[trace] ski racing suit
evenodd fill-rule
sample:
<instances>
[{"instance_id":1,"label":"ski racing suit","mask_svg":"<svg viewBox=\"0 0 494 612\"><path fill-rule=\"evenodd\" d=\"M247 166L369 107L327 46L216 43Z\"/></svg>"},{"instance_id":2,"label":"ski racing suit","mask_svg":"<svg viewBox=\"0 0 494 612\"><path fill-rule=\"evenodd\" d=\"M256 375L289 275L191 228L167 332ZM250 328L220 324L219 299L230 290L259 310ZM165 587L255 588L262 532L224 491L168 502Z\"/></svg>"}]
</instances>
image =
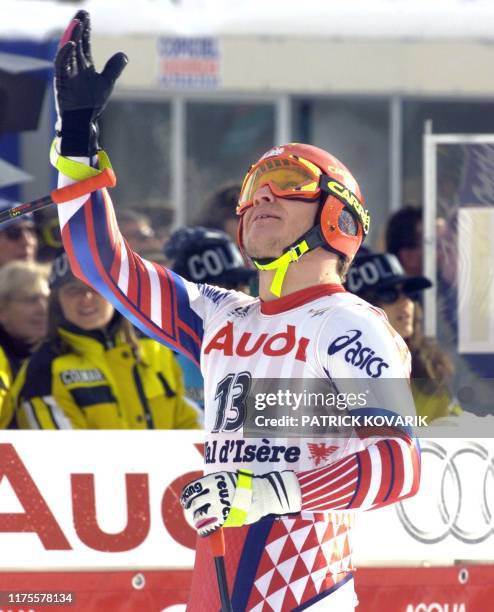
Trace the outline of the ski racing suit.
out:
<instances>
[{"instance_id":1,"label":"ski racing suit","mask_svg":"<svg viewBox=\"0 0 494 612\"><path fill-rule=\"evenodd\" d=\"M303 507L299 515L267 516L252 525L225 529L227 575L234 611L353 610L356 603L352 573L352 528L356 513L390 504L415 494L419 485L420 451L409 430L399 430L395 436L366 436L364 431L346 438L247 438L243 436L241 400L250 379L351 379L358 382L388 377L407 381L411 361L406 345L388 323L384 313L337 285L319 285L268 302L237 292L189 282L162 266L145 260L130 250L118 229L112 204L106 189L58 206L63 242L75 275L94 287L141 331L200 364L205 386L205 473L250 469L256 474L286 470L296 471L300 486ZM199 538L188 610L213 612L220 608L212 557L206 538ZM364 409L369 413L400 414L403 397L389 396L379 405ZM60 174L59 186L74 182Z\"/></svg>"}]
</instances>

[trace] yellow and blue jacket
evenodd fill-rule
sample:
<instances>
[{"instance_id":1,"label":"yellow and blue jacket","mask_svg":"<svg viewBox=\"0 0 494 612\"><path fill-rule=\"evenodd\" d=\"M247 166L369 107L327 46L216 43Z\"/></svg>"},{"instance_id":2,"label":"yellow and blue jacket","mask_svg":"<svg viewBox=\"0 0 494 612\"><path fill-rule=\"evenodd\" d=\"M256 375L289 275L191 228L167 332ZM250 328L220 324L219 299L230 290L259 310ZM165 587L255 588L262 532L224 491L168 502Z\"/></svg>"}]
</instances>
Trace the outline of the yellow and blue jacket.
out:
<instances>
[{"instance_id":1,"label":"yellow and blue jacket","mask_svg":"<svg viewBox=\"0 0 494 612\"><path fill-rule=\"evenodd\" d=\"M8 427L12 417L12 412L9 408L9 401L8 394L13 378L11 365L7 355L3 347L0 347L0 428L4 429Z\"/></svg>"},{"instance_id":2,"label":"yellow and blue jacket","mask_svg":"<svg viewBox=\"0 0 494 612\"><path fill-rule=\"evenodd\" d=\"M11 388L11 402L20 428L33 429L192 429L200 427L199 411L193 403L185 398L181 370L172 351L153 340L146 338L139 338L141 360L137 360L130 346L119 333L113 339L100 332L85 332L73 326L69 329L59 328L59 334L70 350L59 355L48 342L43 344L22 367Z\"/></svg>"},{"instance_id":3,"label":"yellow and blue jacket","mask_svg":"<svg viewBox=\"0 0 494 612\"><path fill-rule=\"evenodd\" d=\"M33 344L25 342L20 339L10 336L0 324L0 429L13 428L17 428L10 402L10 389L14 379L24 361L32 354Z\"/></svg>"}]
</instances>

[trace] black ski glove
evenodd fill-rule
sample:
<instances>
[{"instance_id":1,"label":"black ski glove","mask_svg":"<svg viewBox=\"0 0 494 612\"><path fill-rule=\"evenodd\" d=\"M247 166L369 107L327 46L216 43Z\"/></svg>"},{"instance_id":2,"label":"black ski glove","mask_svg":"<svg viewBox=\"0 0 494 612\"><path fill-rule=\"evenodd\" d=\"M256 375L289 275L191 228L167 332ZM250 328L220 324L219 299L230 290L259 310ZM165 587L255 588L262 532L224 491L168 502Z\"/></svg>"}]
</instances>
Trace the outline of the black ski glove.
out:
<instances>
[{"instance_id":1,"label":"black ski glove","mask_svg":"<svg viewBox=\"0 0 494 612\"><path fill-rule=\"evenodd\" d=\"M101 73L95 71L90 45L90 19L87 11L78 11L62 37L55 61L54 91L58 117L56 125L57 136L61 136L61 148L60 153L64 156L93 156L99 148L98 137L99 131L98 120L108 101L116 81L128 62L127 56L120 52L112 56L107 62Z\"/></svg>"}]
</instances>

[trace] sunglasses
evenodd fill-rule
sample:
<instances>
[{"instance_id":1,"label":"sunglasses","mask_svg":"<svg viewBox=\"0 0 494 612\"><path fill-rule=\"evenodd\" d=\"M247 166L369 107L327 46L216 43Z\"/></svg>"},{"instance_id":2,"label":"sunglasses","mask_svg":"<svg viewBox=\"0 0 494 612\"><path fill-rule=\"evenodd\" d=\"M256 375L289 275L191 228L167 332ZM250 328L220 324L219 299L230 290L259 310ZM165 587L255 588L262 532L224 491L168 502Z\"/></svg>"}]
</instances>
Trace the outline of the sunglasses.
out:
<instances>
[{"instance_id":1,"label":"sunglasses","mask_svg":"<svg viewBox=\"0 0 494 612\"><path fill-rule=\"evenodd\" d=\"M416 291L409 290L402 287L392 287L380 290L374 294L374 300L384 304L390 305L398 301L402 295L408 298L413 301L418 301L420 298L420 292Z\"/></svg>"},{"instance_id":2,"label":"sunglasses","mask_svg":"<svg viewBox=\"0 0 494 612\"><path fill-rule=\"evenodd\" d=\"M26 232L35 235L36 231L34 226L27 225L18 226L8 227L0 232L9 240L15 241L20 239L22 235Z\"/></svg>"},{"instance_id":3,"label":"sunglasses","mask_svg":"<svg viewBox=\"0 0 494 612\"><path fill-rule=\"evenodd\" d=\"M99 295L93 288L87 285L81 281L74 280L66 283L60 289L60 294L66 297L70 298L79 299L86 296L88 292L92 294Z\"/></svg>"}]
</instances>

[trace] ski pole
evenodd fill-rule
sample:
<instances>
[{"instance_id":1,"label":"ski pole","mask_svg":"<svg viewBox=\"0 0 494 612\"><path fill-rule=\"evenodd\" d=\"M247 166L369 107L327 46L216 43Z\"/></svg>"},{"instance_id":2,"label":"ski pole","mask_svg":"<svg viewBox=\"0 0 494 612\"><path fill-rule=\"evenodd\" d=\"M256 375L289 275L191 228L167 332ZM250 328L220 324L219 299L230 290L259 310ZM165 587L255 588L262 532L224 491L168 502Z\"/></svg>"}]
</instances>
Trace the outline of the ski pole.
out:
<instances>
[{"instance_id":1,"label":"ski pole","mask_svg":"<svg viewBox=\"0 0 494 612\"><path fill-rule=\"evenodd\" d=\"M116 180L115 174L111 168L107 168L97 175L58 189L51 191L49 195L43 197L30 202L21 204L10 209L0 212L0 224L19 217L25 214L34 212L52 204L57 204L75 199L102 188L116 186Z\"/></svg>"},{"instance_id":2,"label":"ski pole","mask_svg":"<svg viewBox=\"0 0 494 612\"><path fill-rule=\"evenodd\" d=\"M220 528L208 537L212 554L214 558L216 574L221 603L221 612L233 612L232 606L228 590L228 586L226 572L224 556L225 556L225 546L223 530Z\"/></svg>"}]
</instances>

